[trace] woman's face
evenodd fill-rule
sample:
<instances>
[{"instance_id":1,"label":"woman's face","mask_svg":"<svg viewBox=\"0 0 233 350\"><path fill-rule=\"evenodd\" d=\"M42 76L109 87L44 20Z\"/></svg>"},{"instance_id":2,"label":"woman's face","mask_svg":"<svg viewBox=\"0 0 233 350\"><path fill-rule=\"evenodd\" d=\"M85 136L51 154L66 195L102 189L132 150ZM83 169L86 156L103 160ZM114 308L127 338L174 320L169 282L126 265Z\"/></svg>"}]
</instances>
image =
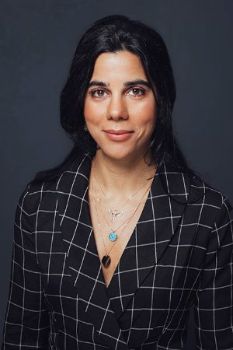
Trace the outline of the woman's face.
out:
<instances>
[{"instance_id":1,"label":"woman's face","mask_svg":"<svg viewBox=\"0 0 233 350\"><path fill-rule=\"evenodd\" d=\"M152 89L147 78L140 60L136 55L127 51L119 51L115 53L103 53L99 55L95 63L94 70L86 94L84 104L84 115L88 131L96 142L104 156L117 160L133 160L137 161L145 155L148 149L153 131L155 127L156 117L156 103Z\"/></svg>"}]
</instances>

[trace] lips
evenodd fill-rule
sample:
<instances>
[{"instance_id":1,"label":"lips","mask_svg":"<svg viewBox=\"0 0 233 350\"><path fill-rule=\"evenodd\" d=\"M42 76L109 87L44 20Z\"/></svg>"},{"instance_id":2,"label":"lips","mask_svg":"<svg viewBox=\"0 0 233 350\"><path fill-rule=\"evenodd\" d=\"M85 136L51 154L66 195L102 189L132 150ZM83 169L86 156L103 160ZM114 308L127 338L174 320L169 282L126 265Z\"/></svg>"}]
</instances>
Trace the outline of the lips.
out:
<instances>
[{"instance_id":1,"label":"lips","mask_svg":"<svg viewBox=\"0 0 233 350\"><path fill-rule=\"evenodd\" d=\"M113 134L114 135L122 135L124 134L133 133L133 131L127 130L113 130L109 129L111 130L104 130L105 133Z\"/></svg>"},{"instance_id":2,"label":"lips","mask_svg":"<svg viewBox=\"0 0 233 350\"><path fill-rule=\"evenodd\" d=\"M109 140L118 142L125 141L126 141L132 136L133 132L132 130L128 130L122 129L123 130L106 129L108 130L103 130L106 135L107 136Z\"/></svg>"}]
</instances>

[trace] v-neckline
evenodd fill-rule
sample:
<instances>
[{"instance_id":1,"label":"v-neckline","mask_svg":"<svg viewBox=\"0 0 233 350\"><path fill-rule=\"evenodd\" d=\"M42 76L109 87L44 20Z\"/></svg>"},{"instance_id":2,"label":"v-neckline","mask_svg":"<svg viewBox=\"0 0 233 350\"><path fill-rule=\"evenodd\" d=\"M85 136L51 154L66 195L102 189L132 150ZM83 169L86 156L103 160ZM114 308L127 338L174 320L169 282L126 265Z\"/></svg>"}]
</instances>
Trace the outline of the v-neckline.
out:
<instances>
[{"instance_id":1,"label":"v-neckline","mask_svg":"<svg viewBox=\"0 0 233 350\"><path fill-rule=\"evenodd\" d=\"M94 253L98 256L100 272L100 277L104 284L107 291L109 291L110 288L113 282L113 280L119 268L120 263L123 257L127 252L127 250L130 246L135 237L135 235L138 229L139 224L146 219L146 213L148 212L147 208L152 195L151 190L152 186L153 186L156 179L156 175L155 175L151 183L143 208L137 221L133 229L129 239L125 247L115 268L109 283L107 286L106 284L104 276L103 269L100 257L98 251L96 241L94 234L94 228L93 228L91 215L89 199L88 192L88 187L85 195L85 199L88 203L87 207L88 211L87 215L88 219L88 225L92 226L92 231L90 239L92 242L95 251Z\"/></svg>"}]
</instances>

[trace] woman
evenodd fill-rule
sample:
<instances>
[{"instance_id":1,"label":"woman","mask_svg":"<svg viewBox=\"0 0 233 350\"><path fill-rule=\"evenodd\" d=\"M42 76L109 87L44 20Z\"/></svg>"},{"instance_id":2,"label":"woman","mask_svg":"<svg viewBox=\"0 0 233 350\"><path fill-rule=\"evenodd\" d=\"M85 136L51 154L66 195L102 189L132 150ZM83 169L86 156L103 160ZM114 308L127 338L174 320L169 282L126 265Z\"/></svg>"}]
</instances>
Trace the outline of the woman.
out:
<instances>
[{"instance_id":1,"label":"woman","mask_svg":"<svg viewBox=\"0 0 233 350\"><path fill-rule=\"evenodd\" d=\"M158 33L141 23L122 16L109 16L98 21L82 36L75 53L68 79L61 96L61 124L74 140L74 148L62 165L52 171L41 173L29 184L20 199L16 214L15 233L12 267L12 275L3 341L3 349L158 349L182 349L185 340L189 308L194 307L195 312L197 349L233 349L232 274L233 233L230 215L231 206L223 195L206 184L189 169L173 135L171 117L175 96L175 84L168 54L164 43Z\"/></svg>"}]
</instances>

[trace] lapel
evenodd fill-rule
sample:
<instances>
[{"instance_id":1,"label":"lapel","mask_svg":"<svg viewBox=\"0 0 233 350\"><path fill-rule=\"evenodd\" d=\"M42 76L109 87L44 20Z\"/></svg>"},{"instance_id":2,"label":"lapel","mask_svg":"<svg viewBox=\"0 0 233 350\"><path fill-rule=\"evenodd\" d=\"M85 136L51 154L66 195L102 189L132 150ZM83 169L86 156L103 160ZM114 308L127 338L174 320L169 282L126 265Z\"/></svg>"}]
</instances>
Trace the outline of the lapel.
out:
<instances>
[{"instance_id":1,"label":"lapel","mask_svg":"<svg viewBox=\"0 0 233 350\"><path fill-rule=\"evenodd\" d=\"M88 200L88 183L91 166L91 158L87 155L82 159L77 161L70 170L64 172L61 177L58 186L59 201L58 210L61 221L61 229L66 255L65 269L64 273L70 275L71 281L77 292L77 296L83 301L83 306L87 316L99 334L104 336L106 342L110 347L120 349L128 349L126 342L121 333L120 325L115 314L110 308L110 301L103 277L102 270L93 235ZM143 211L134 232L128 244L132 243L137 234L137 244L140 248L138 266L140 266L138 281L130 284L129 294L133 295L144 281L149 273L160 260L179 226L188 198L189 181L182 173L171 171L164 163L157 171ZM148 246L147 242L155 242L155 245ZM121 261L127 257L124 251Z\"/></svg>"},{"instance_id":2,"label":"lapel","mask_svg":"<svg viewBox=\"0 0 233 350\"><path fill-rule=\"evenodd\" d=\"M121 332L113 311L109 308L110 302L106 290L101 266L96 247L92 230L88 199L88 183L91 166L91 159L86 155L82 160L77 162L71 170L64 172L59 182L58 189L59 198L58 210L61 220L60 225L66 254L66 258L64 270L64 275L69 275L69 278L76 291L76 295L80 300L88 321L92 322L96 330L110 347L121 350L128 350L125 340L121 337Z\"/></svg>"},{"instance_id":3,"label":"lapel","mask_svg":"<svg viewBox=\"0 0 233 350\"><path fill-rule=\"evenodd\" d=\"M125 329L129 328L132 321L132 316L130 312L123 312L133 307L132 303L146 279L150 273L160 261L163 257L171 242L177 239L178 235L176 234L180 226L188 200L191 199L190 193L190 179L182 173L173 170L164 163L157 169L156 175L152 183L151 189L139 220L122 256L116 272L113 277L108 289L109 295L112 300L112 304L117 304L114 308L117 318L121 328ZM124 275L123 271L132 271L126 275L126 280L122 279ZM119 275L122 276L119 284ZM119 298L117 302L116 296Z\"/></svg>"}]
</instances>

